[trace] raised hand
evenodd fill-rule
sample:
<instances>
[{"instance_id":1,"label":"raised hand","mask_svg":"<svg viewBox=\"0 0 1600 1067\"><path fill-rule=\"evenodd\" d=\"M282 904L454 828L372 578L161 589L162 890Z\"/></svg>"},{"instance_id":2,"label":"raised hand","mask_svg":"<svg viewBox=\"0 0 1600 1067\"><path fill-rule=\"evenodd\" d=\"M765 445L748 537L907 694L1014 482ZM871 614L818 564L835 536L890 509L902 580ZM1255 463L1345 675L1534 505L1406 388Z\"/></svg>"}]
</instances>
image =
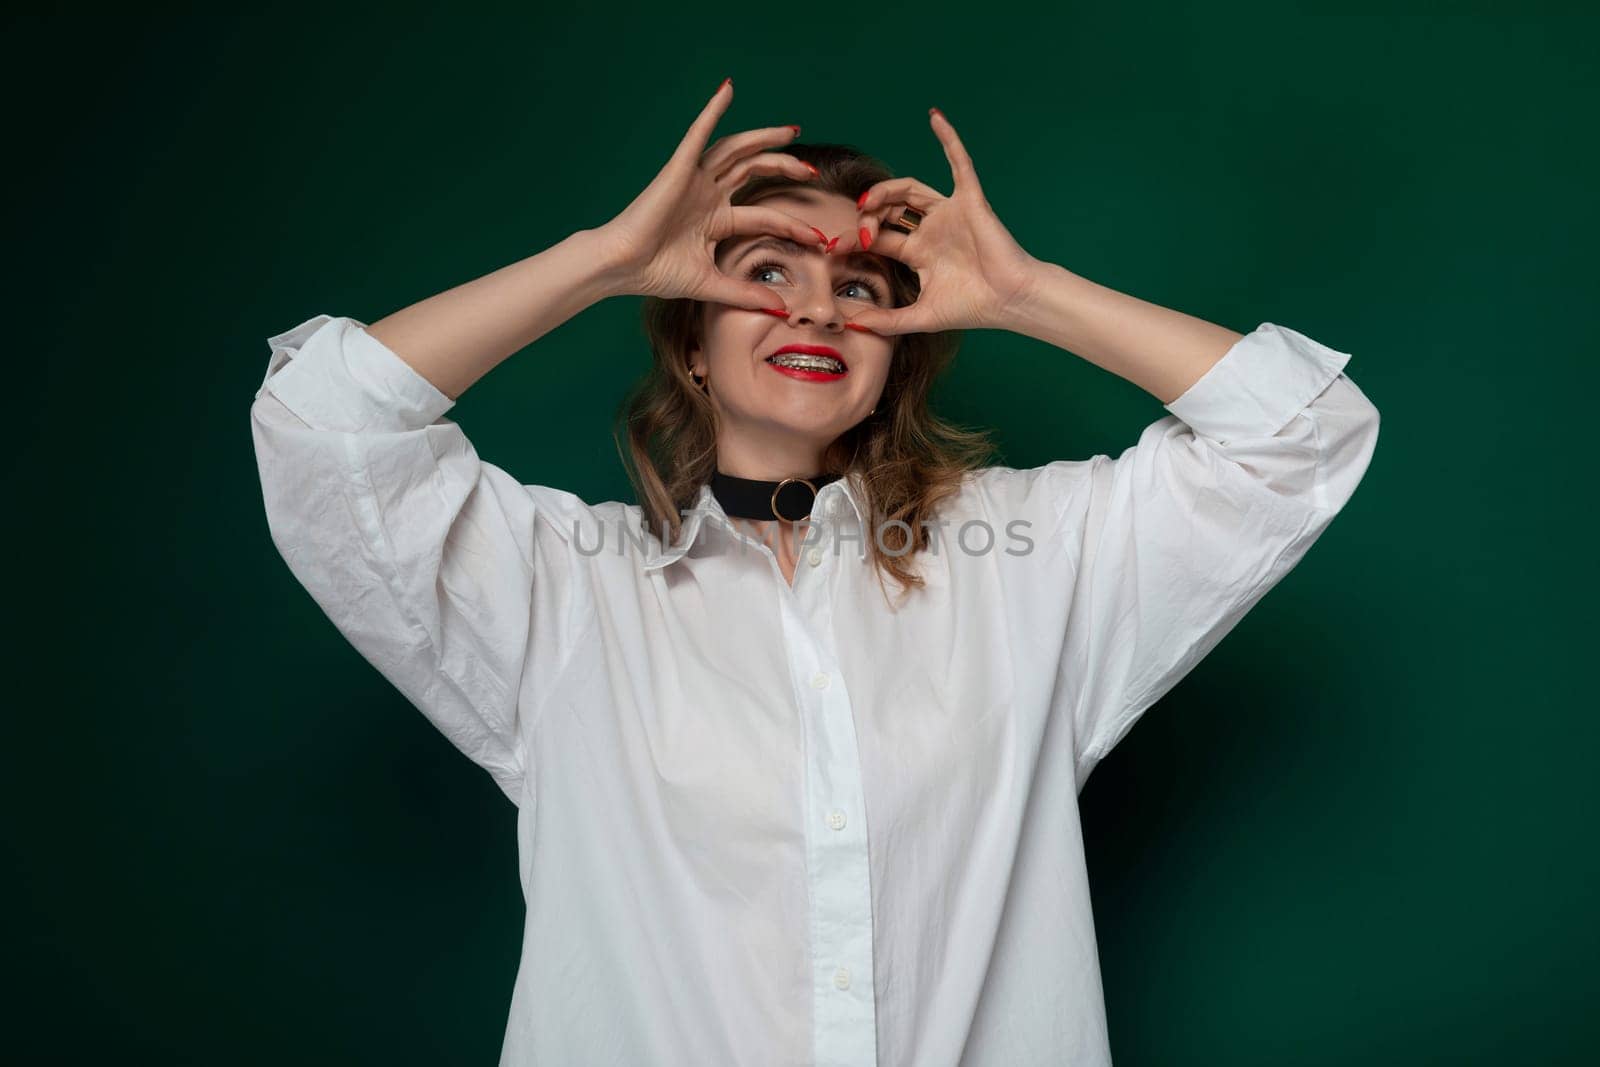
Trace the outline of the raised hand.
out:
<instances>
[{"instance_id":1,"label":"raised hand","mask_svg":"<svg viewBox=\"0 0 1600 1067\"><path fill-rule=\"evenodd\" d=\"M768 287L728 276L719 270L713 258L716 244L730 235L774 234L806 244L821 244L816 232L799 218L773 207L730 205L730 197L753 174L788 174L801 179L816 177L815 169L792 155L763 150L792 141L799 131L797 125L760 128L725 136L706 149L706 141L733 99L731 81L725 81L688 130L675 152L650 184L616 217L597 229L619 273L621 291L625 294L694 299L756 310L783 309L782 297Z\"/></svg>"},{"instance_id":2,"label":"raised hand","mask_svg":"<svg viewBox=\"0 0 1600 1067\"><path fill-rule=\"evenodd\" d=\"M1041 263L1021 248L995 214L986 199L971 160L949 121L934 108L929 120L944 149L952 174L955 189L948 198L922 182L908 177L884 180L869 188L859 203L860 223L852 248L836 247L834 251L865 249L903 262L916 271L922 285L916 303L900 308L864 308L851 314L852 322L883 335L977 328L1003 328L1031 288ZM924 216L911 235L883 228L883 222L897 220L907 206Z\"/></svg>"}]
</instances>

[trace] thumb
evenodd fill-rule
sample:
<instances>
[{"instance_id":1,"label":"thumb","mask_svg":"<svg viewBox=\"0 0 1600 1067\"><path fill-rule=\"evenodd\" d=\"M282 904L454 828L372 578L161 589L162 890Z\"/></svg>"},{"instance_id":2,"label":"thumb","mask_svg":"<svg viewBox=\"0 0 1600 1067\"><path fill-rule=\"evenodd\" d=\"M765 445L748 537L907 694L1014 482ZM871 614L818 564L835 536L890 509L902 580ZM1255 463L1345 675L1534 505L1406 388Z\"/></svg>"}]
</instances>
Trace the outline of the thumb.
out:
<instances>
[{"instance_id":1,"label":"thumb","mask_svg":"<svg viewBox=\"0 0 1600 1067\"><path fill-rule=\"evenodd\" d=\"M711 281L707 294L703 299L749 310L784 309L783 299L774 291L767 287L751 283L741 282L722 276Z\"/></svg>"},{"instance_id":2,"label":"thumb","mask_svg":"<svg viewBox=\"0 0 1600 1067\"><path fill-rule=\"evenodd\" d=\"M883 336L890 336L907 331L903 312L880 308L861 308L849 317L849 323L855 326Z\"/></svg>"}]
</instances>

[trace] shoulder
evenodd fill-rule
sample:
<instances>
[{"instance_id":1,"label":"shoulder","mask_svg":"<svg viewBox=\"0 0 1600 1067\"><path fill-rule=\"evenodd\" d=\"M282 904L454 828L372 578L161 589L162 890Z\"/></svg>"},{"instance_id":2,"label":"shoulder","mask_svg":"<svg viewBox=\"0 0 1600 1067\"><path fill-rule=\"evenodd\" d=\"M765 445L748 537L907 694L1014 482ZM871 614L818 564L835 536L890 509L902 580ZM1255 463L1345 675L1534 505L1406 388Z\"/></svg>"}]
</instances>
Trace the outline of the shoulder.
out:
<instances>
[{"instance_id":1,"label":"shoulder","mask_svg":"<svg viewBox=\"0 0 1600 1067\"><path fill-rule=\"evenodd\" d=\"M524 484L522 488L534 505L534 514L565 539L570 539L576 530L587 544L593 542L599 530L603 528L607 537L614 536L617 529L627 529L642 523L642 509L636 505L614 500L591 501L572 491L542 484Z\"/></svg>"},{"instance_id":2,"label":"shoulder","mask_svg":"<svg viewBox=\"0 0 1600 1067\"><path fill-rule=\"evenodd\" d=\"M1098 456L1087 459L1053 461L1037 466L1020 468L1002 465L994 465L970 470L964 474L960 490L950 502L949 513L1006 518L1049 519L1059 515L1076 495L1088 491L1095 469L1107 457Z\"/></svg>"}]
</instances>

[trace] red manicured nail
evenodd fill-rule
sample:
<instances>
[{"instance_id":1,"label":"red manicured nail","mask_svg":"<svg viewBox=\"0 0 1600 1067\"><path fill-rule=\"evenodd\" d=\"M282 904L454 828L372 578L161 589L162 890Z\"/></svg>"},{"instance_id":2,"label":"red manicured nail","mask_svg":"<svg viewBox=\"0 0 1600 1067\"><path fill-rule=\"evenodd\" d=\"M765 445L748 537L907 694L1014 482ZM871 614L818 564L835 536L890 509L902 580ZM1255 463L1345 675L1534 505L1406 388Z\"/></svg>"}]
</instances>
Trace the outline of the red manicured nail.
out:
<instances>
[{"instance_id":1,"label":"red manicured nail","mask_svg":"<svg viewBox=\"0 0 1600 1067\"><path fill-rule=\"evenodd\" d=\"M845 322L845 327L861 332L873 332L867 327L851 322Z\"/></svg>"},{"instance_id":2,"label":"red manicured nail","mask_svg":"<svg viewBox=\"0 0 1600 1067\"><path fill-rule=\"evenodd\" d=\"M828 241L824 252L830 253L833 251L840 238L837 236Z\"/></svg>"},{"instance_id":3,"label":"red manicured nail","mask_svg":"<svg viewBox=\"0 0 1600 1067\"><path fill-rule=\"evenodd\" d=\"M871 191L869 188L859 196L857 203L858 211L864 209L864 205L867 198Z\"/></svg>"},{"instance_id":4,"label":"red manicured nail","mask_svg":"<svg viewBox=\"0 0 1600 1067\"><path fill-rule=\"evenodd\" d=\"M764 308L760 311L779 317L785 318L789 317L789 311L779 308Z\"/></svg>"},{"instance_id":5,"label":"red manicured nail","mask_svg":"<svg viewBox=\"0 0 1600 1067\"><path fill-rule=\"evenodd\" d=\"M802 161L806 167L810 170L813 176L820 176L820 170L812 164L808 162Z\"/></svg>"},{"instance_id":6,"label":"red manicured nail","mask_svg":"<svg viewBox=\"0 0 1600 1067\"><path fill-rule=\"evenodd\" d=\"M872 241L870 233L866 227L861 227L859 233L862 249L866 250L870 249Z\"/></svg>"},{"instance_id":7,"label":"red manicured nail","mask_svg":"<svg viewBox=\"0 0 1600 1067\"><path fill-rule=\"evenodd\" d=\"M813 233L817 235L820 243L824 245L824 251L827 250L827 244L828 240L827 235L815 227L810 227Z\"/></svg>"},{"instance_id":8,"label":"red manicured nail","mask_svg":"<svg viewBox=\"0 0 1600 1067\"><path fill-rule=\"evenodd\" d=\"M794 131L794 136L798 136L801 130L800 126L791 124L787 127Z\"/></svg>"},{"instance_id":9,"label":"red manicured nail","mask_svg":"<svg viewBox=\"0 0 1600 1067\"><path fill-rule=\"evenodd\" d=\"M725 78L719 85L716 91L713 95L715 96L721 92L723 88L727 87L731 82L731 77L729 78Z\"/></svg>"}]
</instances>

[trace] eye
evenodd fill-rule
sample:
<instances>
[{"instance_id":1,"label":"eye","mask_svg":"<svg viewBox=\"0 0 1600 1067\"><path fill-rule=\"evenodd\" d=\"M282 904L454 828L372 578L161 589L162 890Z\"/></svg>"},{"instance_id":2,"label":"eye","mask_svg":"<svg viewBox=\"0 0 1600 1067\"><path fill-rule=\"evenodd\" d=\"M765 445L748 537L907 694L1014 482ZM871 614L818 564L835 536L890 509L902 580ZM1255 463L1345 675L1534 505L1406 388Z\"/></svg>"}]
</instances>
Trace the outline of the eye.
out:
<instances>
[{"instance_id":1,"label":"eye","mask_svg":"<svg viewBox=\"0 0 1600 1067\"><path fill-rule=\"evenodd\" d=\"M847 279L847 285L851 285L859 287L867 291L869 295L867 299L869 299L875 302L879 299L880 295L878 288L870 281L864 277L853 278Z\"/></svg>"},{"instance_id":2,"label":"eye","mask_svg":"<svg viewBox=\"0 0 1600 1067\"><path fill-rule=\"evenodd\" d=\"M856 286L866 290L869 295L866 299L876 302L880 300L882 295L880 287L866 276L856 276L845 279L842 284L846 286ZM750 280L757 280L758 276L769 270L782 271L788 269L781 262L769 260L756 264L749 269L746 277Z\"/></svg>"}]
</instances>

